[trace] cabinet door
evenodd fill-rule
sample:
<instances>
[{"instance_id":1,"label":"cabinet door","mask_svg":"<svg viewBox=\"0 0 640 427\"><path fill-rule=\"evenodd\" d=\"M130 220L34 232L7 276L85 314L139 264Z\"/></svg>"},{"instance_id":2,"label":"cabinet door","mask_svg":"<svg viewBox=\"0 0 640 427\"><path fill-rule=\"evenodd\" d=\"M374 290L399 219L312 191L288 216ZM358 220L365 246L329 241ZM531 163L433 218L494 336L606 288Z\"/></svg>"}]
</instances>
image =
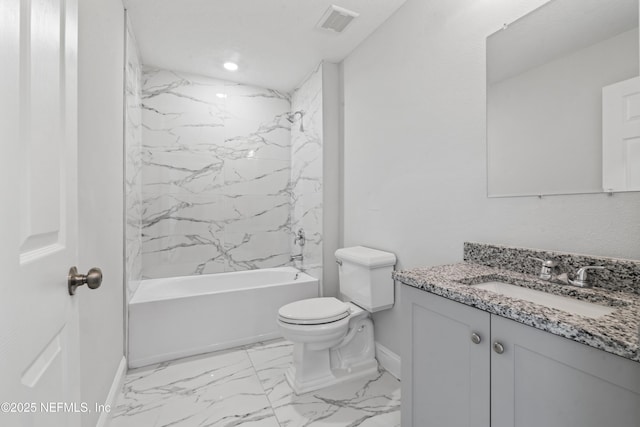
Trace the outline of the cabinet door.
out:
<instances>
[{"instance_id":1,"label":"cabinet door","mask_svg":"<svg viewBox=\"0 0 640 427\"><path fill-rule=\"evenodd\" d=\"M640 426L640 364L564 338L496 316L491 316L492 342L500 342L504 348L502 355L492 351L491 364L491 405L492 427L636 427Z\"/></svg>"},{"instance_id":2,"label":"cabinet door","mask_svg":"<svg viewBox=\"0 0 640 427\"><path fill-rule=\"evenodd\" d=\"M490 423L490 380L488 367L490 362L490 314L408 286L403 286L401 295L407 336L402 357L402 427L488 427ZM472 343L472 333L477 333L481 340L479 344Z\"/></svg>"}]
</instances>

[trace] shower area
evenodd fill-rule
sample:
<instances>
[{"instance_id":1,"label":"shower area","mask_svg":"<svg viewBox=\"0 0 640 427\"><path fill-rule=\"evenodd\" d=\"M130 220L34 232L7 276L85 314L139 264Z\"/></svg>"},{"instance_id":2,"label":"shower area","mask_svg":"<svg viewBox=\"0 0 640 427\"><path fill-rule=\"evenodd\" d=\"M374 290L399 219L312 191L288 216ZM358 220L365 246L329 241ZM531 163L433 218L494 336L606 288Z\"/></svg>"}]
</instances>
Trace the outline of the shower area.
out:
<instances>
[{"instance_id":1,"label":"shower area","mask_svg":"<svg viewBox=\"0 0 640 427\"><path fill-rule=\"evenodd\" d=\"M325 157L337 156L337 129L338 89L336 64L321 63L290 93L144 65L140 61L133 33L129 26L127 34L125 157L126 216L126 300L129 307L139 288L154 279L177 278L172 286L180 287L181 278L214 274L291 267L318 279L317 294L322 294L323 277L335 273L322 261L337 248L337 184L338 164L328 180L334 190L328 190L324 184L327 167ZM332 232L323 232L329 222ZM133 325L127 315L128 331ZM156 316L165 317L164 308Z\"/></svg>"}]
</instances>

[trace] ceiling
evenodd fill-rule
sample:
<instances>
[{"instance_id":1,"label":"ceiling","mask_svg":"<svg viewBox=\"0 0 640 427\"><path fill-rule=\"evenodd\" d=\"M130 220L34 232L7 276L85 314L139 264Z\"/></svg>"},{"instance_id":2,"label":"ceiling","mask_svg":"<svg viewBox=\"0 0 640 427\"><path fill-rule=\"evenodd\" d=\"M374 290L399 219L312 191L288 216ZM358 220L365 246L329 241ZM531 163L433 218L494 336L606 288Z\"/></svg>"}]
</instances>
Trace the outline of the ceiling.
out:
<instances>
[{"instance_id":1,"label":"ceiling","mask_svg":"<svg viewBox=\"0 0 640 427\"><path fill-rule=\"evenodd\" d=\"M124 0L144 65L192 73L289 92L296 88L320 61L340 62L403 4L404 0L300 0ZM315 28L317 23L332 3L360 14L341 34ZM228 61L237 62L240 70L233 72L226 71L222 65Z\"/></svg>"},{"instance_id":2,"label":"ceiling","mask_svg":"<svg viewBox=\"0 0 640 427\"><path fill-rule=\"evenodd\" d=\"M556 0L551 1L488 37L487 42L487 79L489 83L495 83L520 74L525 71L630 30L638 28L638 0Z\"/></svg>"}]
</instances>

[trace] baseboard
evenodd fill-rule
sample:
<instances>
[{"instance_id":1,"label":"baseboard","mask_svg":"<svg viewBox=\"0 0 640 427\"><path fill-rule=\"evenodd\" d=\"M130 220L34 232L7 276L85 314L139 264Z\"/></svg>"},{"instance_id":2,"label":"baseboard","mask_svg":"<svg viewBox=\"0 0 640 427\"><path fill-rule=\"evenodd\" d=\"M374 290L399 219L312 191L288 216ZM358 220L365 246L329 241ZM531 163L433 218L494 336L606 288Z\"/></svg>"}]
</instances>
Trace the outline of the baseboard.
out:
<instances>
[{"instance_id":1,"label":"baseboard","mask_svg":"<svg viewBox=\"0 0 640 427\"><path fill-rule=\"evenodd\" d=\"M105 402L105 408L110 408L110 411L102 411L97 422L96 427L107 427L111 413L115 408L117 398L122 388L123 382L126 374L127 366L126 358L123 356L118 367Z\"/></svg>"},{"instance_id":2,"label":"baseboard","mask_svg":"<svg viewBox=\"0 0 640 427\"><path fill-rule=\"evenodd\" d=\"M381 367L387 371L392 375L399 380L401 379L400 375L401 371L401 360L400 356L396 354L380 343L376 342L376 357Z\"/></svg>"}]
</instances>

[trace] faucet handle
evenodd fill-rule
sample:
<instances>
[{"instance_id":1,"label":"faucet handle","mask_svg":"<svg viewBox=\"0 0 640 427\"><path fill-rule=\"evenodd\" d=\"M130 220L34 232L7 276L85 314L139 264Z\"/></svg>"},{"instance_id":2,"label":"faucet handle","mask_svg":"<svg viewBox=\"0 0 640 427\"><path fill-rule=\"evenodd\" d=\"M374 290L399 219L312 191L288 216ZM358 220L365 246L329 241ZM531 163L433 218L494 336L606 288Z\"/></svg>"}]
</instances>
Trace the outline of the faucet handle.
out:
<instances>
[{"instance_id":1,"label":"faucet handle","mask_svg":"<svg viewBox=\"0 0 640 427\"><path fill-rule=\"evenodd\" d=\"M548 267L552 268L557 266L558 264L559 263L555 260L551 259L547 259L547 260L535 257L528 257L530 258L539 261L543 264L544 267Z\"/></svg>"},{"instance_id":2,"label":"faucet handle","mask_svg":"<svg viewBox=\"0 0 640 427\"><path fill-rule=\"evenodd\" d=\"M306 238L305 233L303 228L300 228L296 234L294 236L294 244L299 244L300 246L304 246L306 242Z\"/></svg>"},{"instance_id":3,"label":"faucet handle","mask_svg":"<svg viewBox=\"0 0 640 427\"><path fill-rule=\"evenodd\" d=\"M541 269L539 274L539 278L545 280L551 280L552 276L552 269L558 265L558 262L552 259L545 260L540 258L534 257L529 257L542 263Z\"/></svg>"},{"instance_id":4,"label":"faucet handle","mask_svg":"<svg viewBox=\"0 0 640 427\"><path fill-rule=\"evenodd\" d=\"M598 269L601 270L606 268L602 266L584 266L586 267L582 267L577 271L576 275L576 279L579 280L586 281L587 279L587 271L590 270L594 270Z\"/></svg>"},{"instance_id":5,"label":"faucet handle","mask_svg":"<svg viewBox=\"0 0 640 427\"><path fill-rule=\"evenodd\" d=\"M575 280L569 280L570 284L580 287L590 287L590 284L588 280L587 271L595 269L605 269L605 267L599 266L586 266L578 269Z\"/></svg>"}]
</instances>

